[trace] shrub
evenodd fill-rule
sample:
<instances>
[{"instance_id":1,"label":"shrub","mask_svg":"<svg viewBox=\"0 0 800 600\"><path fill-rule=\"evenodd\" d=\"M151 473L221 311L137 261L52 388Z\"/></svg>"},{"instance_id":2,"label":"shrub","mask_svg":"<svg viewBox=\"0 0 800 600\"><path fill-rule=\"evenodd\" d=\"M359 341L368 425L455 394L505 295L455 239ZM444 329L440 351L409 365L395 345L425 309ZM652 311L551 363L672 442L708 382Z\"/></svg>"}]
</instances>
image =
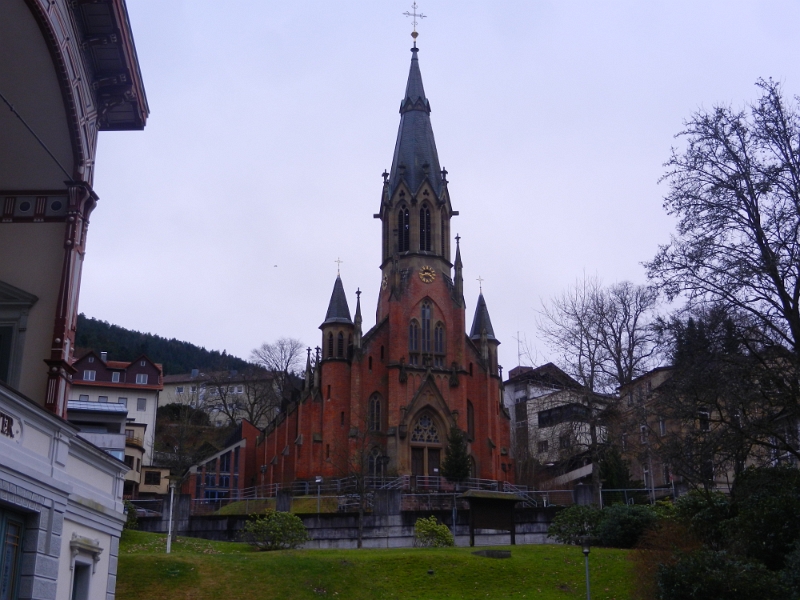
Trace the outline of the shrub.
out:
<instances>
[{"instance_id":1,"label":"shrub","mask_svg":"<svg viewBox=\"0 0 800 600\"><path fill-rule=\"evenodd\" d=\"M732 528L731 543L732 549L762 562L771 570L783 569L785 558L794 548L795 541L800 537L800 470L793 467L769 467L765 468L748 468L736 478L733 501L736 516L730 524Z\"/></svg>"},{"instance_id":2,"label":"shrub","mask_svg":"<svg viewBox=\"0 0 800 600\"><path fill-rule=\"evenodd\" d=\"M721 551L701 550L682 555L674 565L663 565L659 568L657 578L657 600L754 600L785 600L788 596L788 591L782 582L779 574L768 570L763 564L737 559Z\"/></svg>"},{"instance_id":3,"label":"shrub","mask_svg":"<svg viewBox=\"0 0 800 600\"><path fill-rule=\"evenodd\" d=\"M642 534L656 523L658 516L650 506L617 504L603 509L600 521L594 530L594 535L597 539L597 544L601 546L619 548L632 548L636 545Z\"/></svg>"},{"instance_id":4,"label":"shrub","mask_svg":"<svg viewBox=\"0 0 800 600\"><path fill-rule=\"evenodd\" d=\"M124 529L134 530L138 528L138 518L136 506L131 502L125 499L124 504L126 515L126 521L123 526Z\"/></svg>"},{"instance_id":5,"label":"shrub","mask_svg":"<svg viewBox=\"0 0 800 600\"><path fill-rule=\"evenodd\" d=\"M548 535L559 542L567 544L580 544L584 536L589 536L594 544L596 529L602 517L601 509L591 506L573 505L558 512L548 530Z\"/></svg>"},{"instance_id":6,"label":"shrub","mask_svg":"<svg viewBox=\"0 0 800 600\"><path fill-rule=\"evenodd\" d=\"M676 515L678 520L686 525L690 532L701 541L712 549L719 550L725 547L728 536L730 520L734 513L733 508L728 498L724 494L716 492L708 494L692 491L678 499L675 504Z\"/></svg>"},{"instance_id":7,"label":"shrub","mask_svg":"<svg viewBox=\"0 0 800 600\"><path fill-rule=\"evenodd\" d=\"M785 565L781 574L782 580L786 586L788 591L787 598L794 600L800 599L800 540L795 545L793 551L785 557Z\"/></svg>"},{"instance_id":8,"label":"shrub","mask_svg":"<svg viewBox=\"0 0 800 600\"><path fill-rule=\"evenodd\" d=\"M415 545L419 547L451 547L455 545L454 536L447 526L437 521L436 517L432 516L428 518L419 518L415 524Z\"/></svg>"},{"instance_id":9,"label":"shrub","mask_svg":"<svg viewBox=\"0 0 800 600\"><path fill-rule=\"evenodd\" d=\"M241 536L242 540L261 550L268 550L291 549L296 548L310 539L304 525L298 516L287 512L278 512L268 508L263 515L255 515L244 526Z\"/></svg>"}]
</instances>

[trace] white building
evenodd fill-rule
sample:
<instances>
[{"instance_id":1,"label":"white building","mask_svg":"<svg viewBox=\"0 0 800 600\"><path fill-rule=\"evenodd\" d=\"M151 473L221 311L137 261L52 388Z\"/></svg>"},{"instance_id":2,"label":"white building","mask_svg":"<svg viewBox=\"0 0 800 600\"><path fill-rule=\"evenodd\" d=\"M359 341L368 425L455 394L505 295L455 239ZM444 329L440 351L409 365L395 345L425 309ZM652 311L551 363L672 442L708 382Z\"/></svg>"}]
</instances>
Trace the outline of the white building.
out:
<instances>
[{"instance_id":1,"label":"white building","mask_svg":"<svg viewBox=\"0 0 800 600\"><path fill-rule=\"evenodd\" d=\"M80 286L89 221L99 197L92 188L99 131L143 129L148 109L124 0L3 0L0 4L0 599L110 600L114 598L119 538L125 518L122 499L125 464L112 455L119 441L106 437L107 449L99 447L79 436L78 428L66 422L73 372L72 363Z\"/></svg>"}]
</instances>

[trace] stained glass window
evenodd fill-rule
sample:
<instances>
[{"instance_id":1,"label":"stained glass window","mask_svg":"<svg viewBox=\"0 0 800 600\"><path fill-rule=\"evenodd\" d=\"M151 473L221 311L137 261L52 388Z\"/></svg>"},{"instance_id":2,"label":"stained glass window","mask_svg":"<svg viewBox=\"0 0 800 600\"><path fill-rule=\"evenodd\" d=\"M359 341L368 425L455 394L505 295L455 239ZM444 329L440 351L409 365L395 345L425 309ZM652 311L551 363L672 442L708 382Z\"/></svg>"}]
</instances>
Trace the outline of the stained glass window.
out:
<instances>
[{"instance_id":1,"label":"stained glass window","mask_svg":"<svg viewBox=\"0 0 800 600\"><path fill-rule=\"evenodd\" d=\"M418 420L412 430L411 439L412 442L427 443L436 444L440 443L438 431L430 415L424 414Z\"/></svg>"}]
</instances>

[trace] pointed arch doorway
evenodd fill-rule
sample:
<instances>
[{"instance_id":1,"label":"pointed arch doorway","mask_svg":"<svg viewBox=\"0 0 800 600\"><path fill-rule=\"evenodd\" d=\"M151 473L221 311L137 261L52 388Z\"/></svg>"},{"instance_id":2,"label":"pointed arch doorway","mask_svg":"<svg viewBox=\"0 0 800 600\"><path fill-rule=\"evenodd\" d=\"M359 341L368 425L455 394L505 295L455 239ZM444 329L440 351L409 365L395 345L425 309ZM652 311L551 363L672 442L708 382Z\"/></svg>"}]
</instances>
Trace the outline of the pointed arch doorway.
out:
<instances>
[{"instance_id":1,"label":"pointed arch doorway","mask_svg":"<svg viewBox=\"0 0 800 600\"><path fill-rule=\"evenodd\" d=\"M431 412L426 410L420 414L412 426L410 434L411 464L411 475L416 476L440 476L443 442L443 429Z\"/></svg>"}]
</instances>

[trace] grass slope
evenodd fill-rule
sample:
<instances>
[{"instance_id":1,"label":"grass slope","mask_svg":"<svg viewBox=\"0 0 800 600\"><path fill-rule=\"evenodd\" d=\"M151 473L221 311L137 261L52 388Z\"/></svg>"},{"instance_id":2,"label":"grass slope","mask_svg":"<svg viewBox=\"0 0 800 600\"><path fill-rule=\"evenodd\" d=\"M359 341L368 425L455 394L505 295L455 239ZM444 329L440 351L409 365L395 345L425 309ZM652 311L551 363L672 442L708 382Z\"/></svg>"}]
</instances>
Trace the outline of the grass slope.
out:
<instances>
[{"instance_id":1,"label":"grass slope","mask_svg":"<svg viewBox=\"0 0 800 600\"><path fill-rule=\"evenodd\" d=\"M258 598L289 600L329 598L348 599L480 599L532 598L545 600L585 598L584 564L580 549L572 546L541 545L512 547L512 559L492 559L474 556L469 548L359 550L309 550L257 553L244 544L211 542L190 538L178 538L169 557L165 552L165 536L138 532L125 532L120 548L117 600L206 599L240 600ZM623 550L593 549L591 555L592 598L596 600L626 599L630 597L631 566Z\"/></svg>"}]
</instances>

